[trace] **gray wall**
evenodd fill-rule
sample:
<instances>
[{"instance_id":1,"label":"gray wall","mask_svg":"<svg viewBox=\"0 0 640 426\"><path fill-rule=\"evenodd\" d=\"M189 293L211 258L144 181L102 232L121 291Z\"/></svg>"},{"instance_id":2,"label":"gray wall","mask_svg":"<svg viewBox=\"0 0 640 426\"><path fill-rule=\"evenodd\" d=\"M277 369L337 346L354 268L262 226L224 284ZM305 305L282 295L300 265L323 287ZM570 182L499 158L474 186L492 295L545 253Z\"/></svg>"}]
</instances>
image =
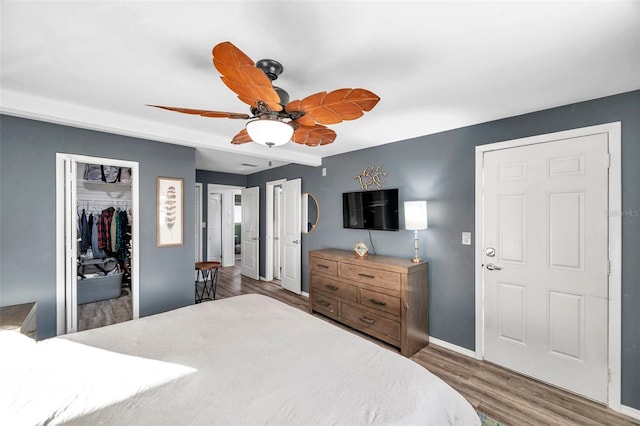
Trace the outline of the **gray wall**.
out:
<instances>
[{"instance_id":1,"label":"gray wall","mask_svg":"<svg viewBox=\"0 0 640 426\"><path fill-rule=\"evenodd\" d=\"M400 188L400 200L429 199L430 230L420 232L421 253L430 263L430 332L433 337L474 350L474 248L460 245L461 231L474 231L474 147L483 144L616 121L622 121L623 180L622 363L622 403L640 410L640 261L640 193L637 184L640 180L640 90L630 93L574 104L326 158L323 165L327 170L327 177L322 177L320 168L290 165L247 176L246 187L261 186L261 212L264 212L265 182L282 178L303 178L303 190L312 193L319 199L321 218L317 231L303 236L303 289L307 291L307 250L329 247L351 249L356 241L369 241L368 231L342 229L341 193L359 188L353 177L365 167L380 163L389 174L385 188ZM55 205L55 152L66 152L139 161L141 174L141 314L145 315L193 303L193 235L186 231L184 247L159 249L155 247L155 178L159 175L185 178L185 188L193 187L195 171L194 150L186 148L3 116L0 122L0 301L3 305L37 300L39 304L39 329L47 335L55 334L55 229L53 209ZM412 233L408 231L391 232L371 231L371 240L378 254L412 257ZM185 230L193 229L193 192L185 190ZM261 220L261 237L264 242L264 214ZM265 271L261 258L261 275Z\"/></svg>"},{"instance_id":2,"label":"gray wall","mask_svg":"<svg viewBox=\"0 0 640 426\"><path fill-rule=\"evenodd\" d=\"M264 213L264 182L281 178L303 178L303 190L313 193L319 199L321 218L317 231L303 236L303 290L308 291L307 264L307 250L329 247L351 249L356 241L369 241L368 231L343 229L341 193L360 189L354 177L366 166L380 164L389 173L384 188L400 188L400 201L422 199L429 200L429 230L420 232L420 254L430 262L429 275L430 289L429 312L430 334L434 337L471 350L475 349L475 271L473 246L461 246L461 231L474 231L475 201L475 146L501 141L617 121L622 121L623 242L622 301L622 403L640 410L640 263L640 192L638 188L640 156L640 91L560 107L458 129L326 158L323 163L328 175L322 178L320 167L286 166L248 176L247 186L261 186L261 209ZM371 241L378 254L413 257L413 234L409 231L371 231ZM261 220L261 238L264 242L264 215ZM260 258L261 274L264 270L264 259ZM341 143L339 135L335 143ZM403 223L401 206L401 228Z\"/></svg>"},{"instance_id":3,"label":"gray wall","mask_svg":"<svg viewBox=\"0 0 640 426\"><path fill-rule=\"evenodd\" d=\"M0 305L7 305L37 301L38 336L42 339L56 334L56 240L55 236L56 152L68 153L135 161L139 162L140 182L140 247L136 247L140 255L140 315L145 316L194 303L193 273L194 241L194 197L195 167L195 150L191 148L149 141L2 115L0 119ZM184 178L184 245L180 247L157 248L156 243L156 176Z\"/></svg>"}]
</instances>

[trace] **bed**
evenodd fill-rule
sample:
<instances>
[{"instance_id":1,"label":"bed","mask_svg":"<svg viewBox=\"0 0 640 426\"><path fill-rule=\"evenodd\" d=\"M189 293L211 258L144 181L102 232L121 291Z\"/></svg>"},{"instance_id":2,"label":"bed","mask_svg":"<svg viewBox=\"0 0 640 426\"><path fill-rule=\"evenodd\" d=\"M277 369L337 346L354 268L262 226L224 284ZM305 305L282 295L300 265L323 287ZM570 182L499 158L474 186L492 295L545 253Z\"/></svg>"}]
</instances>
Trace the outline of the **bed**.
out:
<instances>
[{"instance_id":1,"label":"bed","mask_svg":"<svg viewBox=\"0 0 640 426\"><path fill-rule=\"evenodd\" d=\"M41 424L214 425L251 425L262 424L285 425L367 424L480 425L479 418L470 404L447 384L414 362L327 322L268 297L259 295L244 295L180 308L176 310L102 328L35 342L15 332L1 332L0 337L0 424Z\"/></svg>"}]
</instances>

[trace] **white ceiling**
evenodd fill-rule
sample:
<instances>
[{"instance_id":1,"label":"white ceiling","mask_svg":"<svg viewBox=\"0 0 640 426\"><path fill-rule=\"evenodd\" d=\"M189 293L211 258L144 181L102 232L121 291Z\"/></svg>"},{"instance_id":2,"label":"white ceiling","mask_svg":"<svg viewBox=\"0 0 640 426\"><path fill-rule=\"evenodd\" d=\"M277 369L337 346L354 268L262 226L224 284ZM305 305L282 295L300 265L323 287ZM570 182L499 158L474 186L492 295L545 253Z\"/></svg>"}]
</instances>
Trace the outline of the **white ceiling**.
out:
<instances>
[{"instance_id":1,"label":"white ceiling","mask_svg":"<svg viewBox=\"0 0 640 426\"><path fill-rule=\"evenodd\" d=\"M245 174L286 163L320 165L322 157L613 94L640 89L640 2L636 1L294 1L1 1L1 111L7 114L197 147L197 168ZM280 61L286 70L275 84L287 90L293 101L321 91L353 87L367 88L382 98L376 107L360 119L331 126L339 134L334 144L314 148L292 144L270 149L256 144L230 145L231 138L243 128L245 121L194 116L146 107L150 104L246 113L249 109L221 81L211 61L211 48L221 41L231 41L253 59L271 58Z\"/></svg>"}]
</instances>

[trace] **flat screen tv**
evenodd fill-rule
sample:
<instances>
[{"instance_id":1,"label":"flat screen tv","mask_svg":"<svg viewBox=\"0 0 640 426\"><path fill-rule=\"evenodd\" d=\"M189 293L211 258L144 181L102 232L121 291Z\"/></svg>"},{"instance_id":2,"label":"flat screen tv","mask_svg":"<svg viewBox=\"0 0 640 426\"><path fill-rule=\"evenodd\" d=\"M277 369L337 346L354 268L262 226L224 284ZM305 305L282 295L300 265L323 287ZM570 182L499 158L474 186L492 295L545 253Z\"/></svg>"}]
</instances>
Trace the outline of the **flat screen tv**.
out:
<instances>
[{"instance_id":1,"label":"flat screen tv","mask_svg":"<svg viewBox=\"0 0 640 426\"><path fill-rule=\"evenodd\" d=\"M399 231L398 189L385 189L378 190L343 193L343 228L376 230L395 231Z\"/></svg>"}]
</instances>

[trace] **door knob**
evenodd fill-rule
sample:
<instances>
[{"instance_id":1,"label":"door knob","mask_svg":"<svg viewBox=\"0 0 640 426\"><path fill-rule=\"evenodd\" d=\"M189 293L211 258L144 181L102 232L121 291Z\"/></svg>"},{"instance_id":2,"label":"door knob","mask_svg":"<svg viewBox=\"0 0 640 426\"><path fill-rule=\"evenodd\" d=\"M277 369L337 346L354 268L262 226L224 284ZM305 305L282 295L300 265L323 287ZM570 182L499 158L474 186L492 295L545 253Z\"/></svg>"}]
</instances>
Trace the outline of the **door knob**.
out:
<instances>
[{"instance_id":1,"label":"door knob","mask_svg":"<svg viewBox=\"0 0 640 426\"><path fill-rule=\"evenodd\" d=\"M502 270L503 268L499 266L495 265L491 263L490 263L486 265L486 268L489 270Z\"/></svg>"},{"instance_id":2,"label":"door knob","mask_svg":"<svg viewBox=\"0 0 640 426\"><path fill-rule=\"evenodd\" d=\"M295 240L294 239L293 244L298 244L301 242L299 240Z\"/></svg>"}]
</instances>

